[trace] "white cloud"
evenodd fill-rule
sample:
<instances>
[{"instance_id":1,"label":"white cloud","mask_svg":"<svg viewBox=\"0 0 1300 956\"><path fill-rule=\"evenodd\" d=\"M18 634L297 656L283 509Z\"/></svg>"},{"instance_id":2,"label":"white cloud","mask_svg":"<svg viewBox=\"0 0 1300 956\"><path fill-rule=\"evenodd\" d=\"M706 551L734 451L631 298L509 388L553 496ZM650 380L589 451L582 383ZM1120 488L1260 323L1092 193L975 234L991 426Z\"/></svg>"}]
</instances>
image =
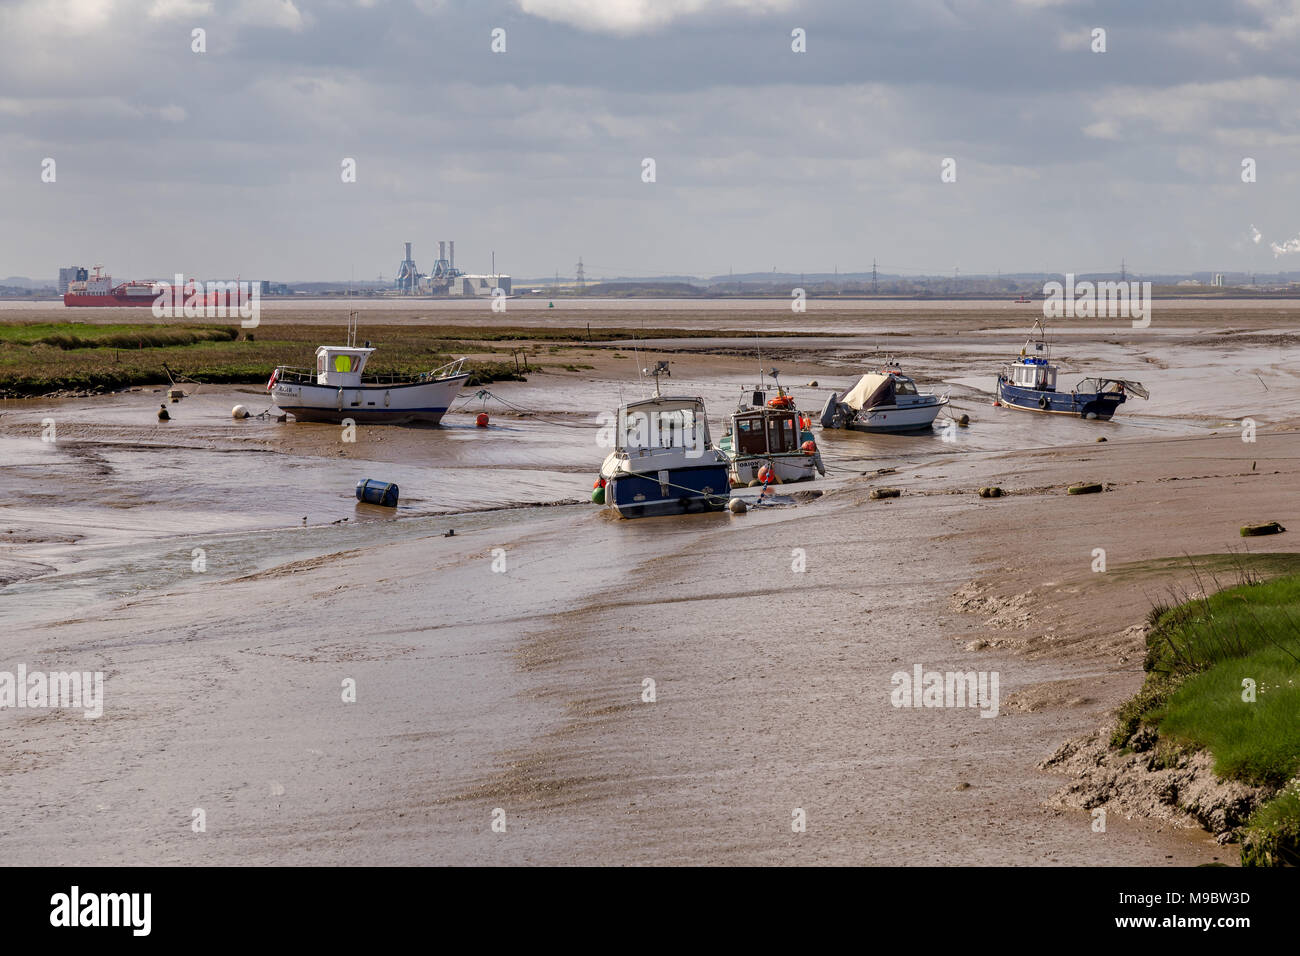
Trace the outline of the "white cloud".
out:
<instances>
[{"instance_id":1,"label":"white cloud","mask_svg":"<svg viewBox=\"0 0 1300 956\"><path fill-rule=\"evenodd\" d=\"M212 13L212 3L208 0L154 0L148 12L149 17L155 19L176 19L206 15Z\"/></svg>"},{"instance_id":2,"label":"white cloud","mask_svg":"<svg viewBox=\"0 0 1300 956\"><path fill-rule=\"evenodd\" d=\"M1250 226L1252 242L1257 245L1262 241L1262 234L1253 224Z\"/></svg>"},{"instance_id":3,"label":"white cloud","mask_svg":"<svg viewBox=\"0 0 1300 956\"><path fill-rule=\"evenodd\" d=\"M1257 10L1264 21L1264 29L1235 31L1238 39L1258 49L1266 50L1276 46L1293 46L1295 41L1300 37L1300 0L1241 0L1244 6Z\"/></svg>"},{"instance_id":4,"label":"white cloud","mask_svg":"<svg viewBox=\"0 0 1300 956\"><path fill-rule=\"evenodd\" d=\"M1279 244L1275 242L1270 243L1270 247L1275 257L1276 258L1285 255L1300 252L1300 237L1296 237Z\"/></svg>"},{"instance_id":5,"label":"white cloud","mask_svg":"<svg viewBox=\"0 0 1300 956\"><path fill-rule=\"evenodd\" d=\"M1117 124L1112 120L1104 119L1084 127L1083 131L1086 136L1096 139L1115 140L1120 139L1120 132Z\"/></svg>"},{"instance_id":6,"label":"white cloud","mask_svg":"<svg viewBox=\"0 0 1300 956\"><path fill-rule=\"evenodd\" d=\"M288 29L295 31L302 29L306 24L306 18L292 0L243 0L234 12L232 19L236 24Z\"/></svg>"},{"instance_id":7,"label":"white cloud","mask_svg":"<svg viewBox=\"0 0 1300 956\"><path fill-rule=\"evenodd\" d=\"M754 13L779 12L793 8L793 0L517 0L522 12L589 31L633 34L656 29L682 18L709 12L728 11Z\"/></svg>"}]
</instances>

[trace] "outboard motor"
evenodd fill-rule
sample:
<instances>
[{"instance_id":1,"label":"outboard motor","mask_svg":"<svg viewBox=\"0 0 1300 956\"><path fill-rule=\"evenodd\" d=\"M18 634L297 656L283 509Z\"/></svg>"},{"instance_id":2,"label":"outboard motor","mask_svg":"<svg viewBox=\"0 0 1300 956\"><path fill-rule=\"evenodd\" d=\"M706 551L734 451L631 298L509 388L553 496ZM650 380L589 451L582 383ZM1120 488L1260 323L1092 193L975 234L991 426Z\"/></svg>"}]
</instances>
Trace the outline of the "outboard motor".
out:
<instances>
[{"instance_id":1,"label":"outboard motor","mask_svg":"<svg viewBox=\"0 0 1300 956\"><path fill-rule=\"evenodd\" d=\"M832 392L825 404L821 415L820 422L823 428L829 428L836 427L834 423L838 406L838 393Z\"/></svg>"}]
</instances>

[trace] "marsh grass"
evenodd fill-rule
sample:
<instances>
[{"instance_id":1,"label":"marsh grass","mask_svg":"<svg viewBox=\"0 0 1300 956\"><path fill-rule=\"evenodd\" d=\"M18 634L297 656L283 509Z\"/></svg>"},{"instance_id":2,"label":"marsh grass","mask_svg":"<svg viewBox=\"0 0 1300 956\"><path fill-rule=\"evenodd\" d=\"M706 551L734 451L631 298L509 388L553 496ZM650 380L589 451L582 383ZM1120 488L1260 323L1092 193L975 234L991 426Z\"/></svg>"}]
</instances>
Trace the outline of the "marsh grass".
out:
<instances>
[{"instance_id":1,"label":"marsh grass","mask_svg":"<svg viewBox=\"0 0 1300 956\"><path fill-rule=\"evenodd\" d=\"M1118 749L1154 749L1157 757L1204 749L1213 756L1216 775L1257 786L1278 788L1300 775L1300 574L1289 572L1266 578L1267 567L1238 556L1233 560L1234 581L1226 586L1216 573L1188 558L1196 585L1194 592L1178 586L1154 602L1147 618L1146 680L1137 695L1121 707L1111 745ZM1300 852L1300 796L1294 783L1254 813L1242 837L1243 864L1295 863Z\"/></svg>"}]
</instances>

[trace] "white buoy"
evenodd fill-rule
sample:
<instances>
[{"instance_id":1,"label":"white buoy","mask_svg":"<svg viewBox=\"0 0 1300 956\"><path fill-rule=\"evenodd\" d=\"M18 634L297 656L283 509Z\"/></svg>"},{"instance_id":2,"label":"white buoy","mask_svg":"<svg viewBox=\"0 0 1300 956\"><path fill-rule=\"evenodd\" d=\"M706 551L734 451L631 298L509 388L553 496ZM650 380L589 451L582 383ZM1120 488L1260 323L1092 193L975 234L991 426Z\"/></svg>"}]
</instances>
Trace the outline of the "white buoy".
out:
<instances>
[{"instance_id":1,"label":"white buoy","mask_svg":"<svg viewBox=\"0 0 1300 956\"><path fill-rule=\"evenodd\" d=\"M237 420L244 419L252 416L243 404L236 404L232 410L232 418Z\"/></svg>"},{"instance_id":2,"label":"white buoy","mask_svg":"<svg viewBox=\"0 0 1300 956\"><path fill-rule=\"evenodd\" d=\"M746 502L741 498L735 497L730 499L728 506L730 512L734 514L745 514L748 510Z\"/></svg>"}]
</instances>

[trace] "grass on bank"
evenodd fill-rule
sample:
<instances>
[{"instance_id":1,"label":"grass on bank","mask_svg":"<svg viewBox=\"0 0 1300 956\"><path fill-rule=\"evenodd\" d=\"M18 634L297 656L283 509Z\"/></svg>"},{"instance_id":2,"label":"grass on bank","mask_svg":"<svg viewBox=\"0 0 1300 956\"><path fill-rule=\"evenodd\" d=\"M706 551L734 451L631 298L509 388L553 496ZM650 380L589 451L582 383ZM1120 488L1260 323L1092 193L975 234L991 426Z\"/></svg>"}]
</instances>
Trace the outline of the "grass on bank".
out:
<instances>
[{"instance_id":1,"label":"grass on bank","mask_svg":"<svg viewBox=\"0 0 1300 956\"><path fill-rule=\"evenodd\" d=\"M236 324L110 324L25 322L0 325L0 396L18 397L60 391L105 391L165 381L164 363L177 375L212 384L264 383L277 365L312 367L318 345L344 341L339 326L269 324L245 331ZM368 372L414 374L432 369L464 354L479 356L470 362L471 385L522 378L527 372L540 370L536 358L544 342L600 348L599 343L651 338L689 339L716 336L714 331L699 329L606 329L579 327L553 328L375 325L364 327L361 336L378 349ZM742 333L746 336L783 333Z\"/></svg>"},{"instance_id":2,"label":"grass on bank","mask_svg":"<svg viewBox=\"0 0 1300 956\"><path fill-rule=\"evenodd\" d=\"M1282 787L1300 776L1300 575L1293 570L1265 580L1259 567L1278 567L1276 561L1249 566L1237 563L1237 584L1198 597L1176 592L1171 602L1152 608L1145 661L1146 679L1140 692L1121 708L1111 746L1126 747L1143 727L1158 733L1157 755L1161 760L1191 750L1208 750L1218 776L1257 786ZM1242 863L1267 865L1300 861L1300 784L1292 784L1253 814L1242 837ZM1200 589L1204 594L1219 582L1202 580Z\"/></svg>"}]
</instances>

